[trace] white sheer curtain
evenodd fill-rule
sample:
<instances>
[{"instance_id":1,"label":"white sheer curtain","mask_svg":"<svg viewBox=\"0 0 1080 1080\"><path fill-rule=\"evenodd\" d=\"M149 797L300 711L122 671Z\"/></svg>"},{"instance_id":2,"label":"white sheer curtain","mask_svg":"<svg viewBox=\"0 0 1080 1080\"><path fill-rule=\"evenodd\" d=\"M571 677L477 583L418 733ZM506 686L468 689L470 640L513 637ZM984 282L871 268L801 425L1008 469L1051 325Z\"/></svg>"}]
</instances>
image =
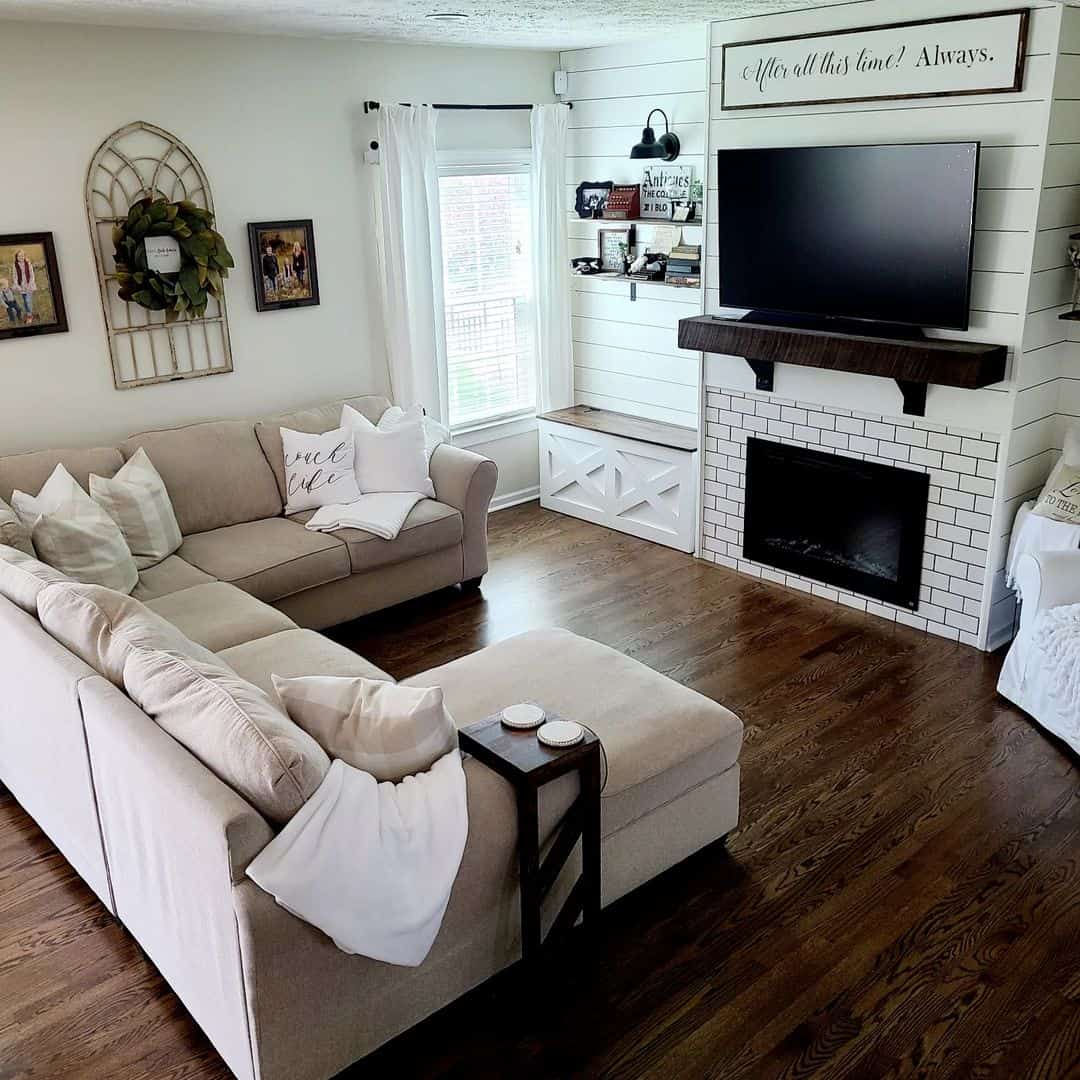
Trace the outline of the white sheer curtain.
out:
<instances>
[{"instance_id":1,"label":"white sheer curtain","mask_svg":"<svg viewBox=\"0 0 1080 1080\"><path fill-rule=\"evenodd\" d=\"M574 402L573 364L571 339L570 272L567 239L567 208L565 164L569 108L563 104L535 105L531 112L533 195L532 218L538 361L537 384L537 411L542 413L571 406Z\"/></svg>"},{"instance_id":2,"label":"white sheer curtain","mask_svg":"<svg viewBox=\"0 0 1080 1080\"><path fill-rule=\"evenodd\" d=\"M405 407L419 403L444 425L449 421L443 334L444 311L438 177L436 153L436 111L426 106L406 106L383 103L379 111L380 179L378 242L384 329L393 401Z\"/></svg>"}]
</instances>

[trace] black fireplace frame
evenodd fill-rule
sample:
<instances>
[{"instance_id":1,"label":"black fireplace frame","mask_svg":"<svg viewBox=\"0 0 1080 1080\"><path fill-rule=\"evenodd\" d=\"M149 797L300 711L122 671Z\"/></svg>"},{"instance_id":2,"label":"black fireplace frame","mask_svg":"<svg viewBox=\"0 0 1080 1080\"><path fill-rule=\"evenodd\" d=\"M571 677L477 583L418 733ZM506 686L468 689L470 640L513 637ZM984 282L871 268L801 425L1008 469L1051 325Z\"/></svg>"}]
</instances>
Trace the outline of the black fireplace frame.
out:
<instances>
[{"instance_id":1,"label":"black fireplace frame","mask_svg":"<svg viewBox=\"0 0 1080 1080\"><path fill-rule=\"evenodd\" d=\"M746 451L746 499L744 513L743 553L746 559L768 565L862 595L918 611L930 478L924 473L753 437L748 437ZM767 457L790 468L805 462L854 473L872 481L900 501L901 533L898 574L895 582L848 567L770 546L761 538L754 484Z\"/></svg>"}]
</instances>

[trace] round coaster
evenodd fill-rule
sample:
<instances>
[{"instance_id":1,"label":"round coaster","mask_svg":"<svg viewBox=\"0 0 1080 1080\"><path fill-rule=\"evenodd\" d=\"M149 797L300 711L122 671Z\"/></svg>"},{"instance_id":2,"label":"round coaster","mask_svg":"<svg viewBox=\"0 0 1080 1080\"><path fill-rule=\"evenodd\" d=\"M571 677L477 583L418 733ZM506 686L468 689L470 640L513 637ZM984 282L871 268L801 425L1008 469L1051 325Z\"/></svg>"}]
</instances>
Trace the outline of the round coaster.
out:
<instances>
[{"instance_id":1,"label":"round coaster","mask_svg":"<svg viewBox=\"0 0 1080 1080\"><path fill-rule=\"evenodd\" d=\"M558 720L544 724L538 731L537 736L540 742L552 747L567 747L579 743L584 737L584 729L578 724L572 721Z\"/></svg>"},{"instance_id":2,"label":"round coaster","mask_svg":"<svg viewBox=\"0 0 1080 1080\"><path fill-rule=\"evenodd\" d=\"M503 724L514 729L530 729L535 728L542 724L546 715L543 709L538 706L527 703L520 703L508 707L502 710L501 719Z\"/></svg>"}]
</instances>

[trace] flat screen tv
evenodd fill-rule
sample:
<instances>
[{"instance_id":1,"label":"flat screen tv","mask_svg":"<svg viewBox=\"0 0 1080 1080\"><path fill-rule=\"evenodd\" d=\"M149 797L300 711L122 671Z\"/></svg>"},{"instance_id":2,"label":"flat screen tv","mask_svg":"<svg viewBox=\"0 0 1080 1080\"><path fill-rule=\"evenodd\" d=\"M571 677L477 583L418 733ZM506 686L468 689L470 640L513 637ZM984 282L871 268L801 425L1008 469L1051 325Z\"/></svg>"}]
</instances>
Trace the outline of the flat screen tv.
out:
<instances>
[{"instance_id":1,"label":"flat screen tv","mask_svg":"<svg viewBox=\"0 0 1080 1080\"><path fill-rule=\"evenodd\" d=\"M793 315L967 330L979 151L978 142L719 150L718 154L720 299L722 306Z\"/></svg>"}]
</instances>

